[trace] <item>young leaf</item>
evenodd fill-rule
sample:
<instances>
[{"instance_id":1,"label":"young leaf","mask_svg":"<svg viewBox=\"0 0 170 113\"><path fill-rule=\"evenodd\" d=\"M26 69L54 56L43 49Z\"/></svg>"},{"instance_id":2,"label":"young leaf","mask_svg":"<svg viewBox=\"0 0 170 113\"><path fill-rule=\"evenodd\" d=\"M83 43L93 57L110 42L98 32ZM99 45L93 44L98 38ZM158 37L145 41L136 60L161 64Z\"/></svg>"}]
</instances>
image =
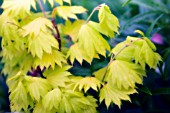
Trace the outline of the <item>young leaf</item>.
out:
<instances>
[{"instance_id":1,"label":"young leaf","mask_svg":"<svg viewBox=\"0 0 170 113\"><path fill-rule=\"evenodd\" d=\"M130 94L136 93L136 90L132 88L133 89L128 89L124 90L126 89L121 89L121 90L113 86L108 83L105 85L104 85L100 92L100 104L104 99L105 101L105 103L107 107L108 108L112 102L117 105L118 105L120 109L121 105L121 100L126 100L130 101L129 93Z\"/></svg>"},{"instance_id":2,"label":"young leaf","mask_svg":"<svg viewBox=\"0 0 170 113\"><path fill-rule=\"evenodd\" d=\"M124 89L135 88L135 83L142 84L142 76L145 76L146 75L144 70L142 70L140 66L136 64L131 63L124 61L120 60L116 60L114 61L109 65L105 80L108 81L112 82L110 83L112 84L119 89Z\"/></svg>"},{"instance_id":3,"label":"young leaf","mask_svg":"<svg viewBox=\"0 0 170 113\"><path fill-rule=\"evenodd\" d=\"M114 38L114 32L118 33L119 23L119 22L116 16L113 15L110 10L108 6L104 4L102 4L100 9L99 10L98 18L99 18L101 29L102 27L102 32L107 36L112 38L113 36Z\"/></svg>"},{"instance_id":4,"label":"young leaf","mask_svg":"<svg viewBox=\"0 0 170 113\"><path fill-rule=\"evenodd\" d=\"M12 17L23 18L26 16L30 14L31 5L34 9L36 9L36 5L35 0L23 0L25 1L21 0L4 0L4 1L1 7L5 10L5 14L6 13Z\"/></svg>"},{"instance_id":5,"label":"young leaf","mask_svg":"<svg viewBox=\"0 0 170 113\"><path fill-rule=\"evenodd\" d=\"M77 86L80 92L82 89L84 89L85 93L91 88L96 91L98 91L98 87L100 90L101 84L101 82L94 77L87 77L80 79L79 82L77 82L74 88L74 90Z\"/></svg>"},{"instance_id":6,"label":"young leaf","mask_svg":"<svg viewBox=\"0 0 170 113\"><path fill-rule=\"evenodd\" d=\"M46 79L39 78L26 76L25 79L26 88L32 99L37 101L38 102L40 101L41 97L43 97L47 94L50 89L51 91L51 87L49 83Z\"/></svg>"},{"instance_id":7,"label":"young leaf","mask_svg":"<svg viewBox=\"0 0 170 113\"><path fill-rule=\"evenodd\" d=\"M11 106L10 104L11 110L12 111L14 112L15 111L21 111L23 109L26 111L28 107L29 103L28 104L27 92L22 82L18 82L18 84L15 89L16 90L12 91L9 98L10 98Z\"/></svg>"},{"instance_id":8,"label":"young leaf","mask_svg":"<svg viewBox=\"0 0 170 113\"><path fill-rule=\"evenodd\" d=\"M76 15L77 14L85 13L87 10L81 6L59 6L53 9L53 13L61 17L66 20L68 20L68 18L78 19Z\"/></svg>"},{"instance_id":9,"label":"young leaf","mask_svg":"<svg viewBox=\"0 0 170 113\"><path fill-rule=\"evenodd\" d=\"M70 67L71 66L64 66L61 68L62 67L58 67L56 66L54 70L50 69L44 72L44 74L47 78L47 79L49 82L53 87L54 88L59 87L57 86L61 87L65 87L66 86L66 82L70 81L69 80L68 76L72 74L67 71Z\"/></svg>"}]
</instances>

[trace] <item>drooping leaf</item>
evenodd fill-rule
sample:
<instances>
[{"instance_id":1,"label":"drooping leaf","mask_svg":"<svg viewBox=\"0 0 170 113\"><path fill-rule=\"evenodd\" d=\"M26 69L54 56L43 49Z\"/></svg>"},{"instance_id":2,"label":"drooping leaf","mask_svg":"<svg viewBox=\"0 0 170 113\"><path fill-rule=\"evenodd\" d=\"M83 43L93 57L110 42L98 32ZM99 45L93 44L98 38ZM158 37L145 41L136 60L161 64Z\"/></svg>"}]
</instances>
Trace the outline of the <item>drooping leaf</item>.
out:
<instances>
[{"instance_id":1,"label":"drooping leaf","mask_svg":"<svg viewBox=\"0 0 170 113\"><path fill-rule=\"evenodd\" d=\"M119 54L117 55L115 59L126 60L124 61L132 62L134 60L137 65L139 63L142 67L144 69L147 63L147 66L148 64L150 68L156 68L157 64L158 66L159 61L162 61L161 56L157 53L155 52L156 48L155 46L147 37L139 38L128 36L126 40L127 41L122 42L116 46L116 47L112 49L112 53L115 54L117 54L118 52ZM128 45L126 48L123 47L125 46ZM124 48L122 51L121 51L122 47L123 48ZM121 50L120 54L119 52L119 50L120 52Z\"/></svg>"},{"instance_id":2,"label":"drooping leaf","mask_svg":"<svg viewBox=\"0 0 170 113\"><path fill-rule=\"evenodd\" d=\"M25 29L21 31L22 35L24 36L22 37L27 37L28 39L28 52L31 52L34 57L37 56L41 59L44 51L49 54L52 53L52 47L56 48L57 50L58 48L58 43L57 41L52 34L51 30L49 29L52 29L52 23L48 20L44 18L40 17L36 19L25 26L22 28ZM35 27L31 27L35 25L36 25Z\"/></svg>"},{"instance_id":3,"label":"drooping leaf","mask_svg":"<svg viewBox=\"0 0 170 113\"><path fill-rule=\"evenodd\" d=\"M70 67L71 66L64 66L61 68L62 67L58 67L56 66L54 70L52 69L50 69L44 72L44 76L46 76L48 81L49 81L49 82L53 87L54 88L59 87L57 86L61 87L65 87L66 86L66 82L70 81L69 80L68 76L72 74L67 71Z\"/></svg>"},{"instance_id":4,"label":"drooping leaf","mask_svg":"<svg viewBox=\"0 0 170 113\"><path fill-rule=\"evenodd\" d=\"M113 86L108 83L105 85L104 85L100 92L100 104L104 99L105 101L105 105L106 103L107 109L109 107L111 103L113 103L119 106L120 109L121 105L121 100L126 100L130 101L130 99L129 95L137 92L136 91L136 90L132 88L133 89L126 89L128 90L122 89L121 90Z\"/></svg>"},{"instance_id":5,"label":"drooping leaf","mask_svg":"<svg viewBox=\"0 0 170 113\"><path fill-rule=\"evenodd\" d=\"M27 92L22 82L18 82L18 84L15 89L15 90L11 92L9 99L10 98L11 105L10 103L11 111L15 112L13 111L21 111L21 109L24 109L26 111L28 107L29 103L28 104Z\"/></svg>"},{"instance_id":6,"label":"drooping leaf","mask_svg":"<svg viewBox=\"0 0 170 113\"><path fill-rule=\"evenodd\" d=\"M102 37L100 33L91 27L90 26L87 22L86 24L82 25L82 27L81 27L77 37L79 47L83 50L87 50L85 52L89 57L89 61L93 61L92 60L95 56L96 54L100 54L104 56L105 56L106 52L106 50L110 50L110 47L106 40Z\"/></svg>"},{"instance_id":7,"label":"drooping leaf","mask_svg":"<svg viewBox=\"0 0 170 113\"><path fill-rule=\"evenodd\" d=\"M114 36L114 32L118 33L119 23L119 22L116 16L113 15L110 10L108 6L104 4L102 4L100 9L99 10L98 19L99 17L99 22L101 27L100 28L102 29L102 33L103 33L107 36L113 38Z\"/></svg>"},{"instance_id":8,"label":"drooping leaf","mask_svg":"<svg viewBox=\"0 0 170 113\"><path fill-rule=\"evenodd\" d=\"M96 91L98 91L98 87L100 90L101 84L101 82L97 79L94 77L87 77L80 79L76 84L74 88L74 90L77 86L80 92L83 88L85 92L85 93L91 88Z\"/></svg>"},{"instance_id":9,"label":"drooping leaf","mask_svg":"<svg viewBox=\"0 0 170 113\"><path fill-rule=\"evenodd\" d=\"M59 6L53 9L53 13L54 13L59 16L66 20L68 20L68 18L78 19L76 15L77 14L85 13L87 10L81 6Z\"/></svg>"},{"instance_id":10,"label":"drooping leaf","mask_svg":"<svg viewBox=\"0 0 170 113\"><path fill-rule=\"evenodd\" d=\"M60 89L58 88L56 88L46 94L42 101L42 103L45 109L52 110L53 108L58 109L58 107L60 103L62 97L62 93Z\"/></svg>"},{"instance_id":11,"label":"drooping leaf","mask_svg":"<svg viewBox=\"0 0 170 113\"><path fill-rule=\"evenodd\" d=\"M16 18L20 17L23 18L28 15L30 14L31 5L34 9L36 9L36 5L35 0L23 0L25 1L21 0L4 0L4 1L1 7L5 10L5 14L6 13L12 17L18 17Z\"/></svg>"},{"instance_id":12,"label":"drooping leaf","mask_svg":"<svg viewBox=\"0 0 170 113\"><path fill-rule=\"evenodd\" d=\"M45 96L48 92L50 89L51 91L51 87L48 81L45 79L33 77L26 76L28 77L25 77L25 80L26 88L32 99L37 101L38 102L39 102L41 98Z\"/></svg>"},{"instance_id":13,"label":"drooping leaf","mask_svg":"<svg viewBox=\"0 0 170 113\"><path fill-rule=\"evenodd\" d=\"M106 81L110 81L114 86L120 89L124 89L135 88L135 83L142 84L142 76L145 76L145 71L143 70L142 69L139 65L135 64L120 60L116 60L114 61L109 65L108 70L106 74L106 78L105 79Z\"/></svg>"},{"instance_id":14,"label":"drooping leaf","mask_svg":"<svg viewBox=\"0 0 170 113\"><path fill-rule=\"evenodd\" d=\"M71 58L69 58L71 63L73 64L73 63L75 59L81 64L82 64L83 59L82 50L79 48L77 43L73 44L75 45L72 45L67 53L67 57L66 55L67 59L69 57Z\"/></svg>"}]
</instances>

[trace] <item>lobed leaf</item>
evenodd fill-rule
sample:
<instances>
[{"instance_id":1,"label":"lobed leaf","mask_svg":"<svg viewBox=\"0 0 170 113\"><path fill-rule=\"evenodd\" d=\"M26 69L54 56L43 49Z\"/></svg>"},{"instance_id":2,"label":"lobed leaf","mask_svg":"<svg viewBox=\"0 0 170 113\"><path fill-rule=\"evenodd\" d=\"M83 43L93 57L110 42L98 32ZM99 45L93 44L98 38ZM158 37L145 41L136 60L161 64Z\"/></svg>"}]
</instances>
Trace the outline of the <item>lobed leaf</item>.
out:
<instances>
[{"instance_id":1,"label":"lobed leaf","mask_svg":"<svg viewBox=\"0 0 170 113\"><path fill-rule=\"evenodd\" d=\"M50 89L51 91L51 87L49 83L46 79L39 78L26 76L25 79L26 88L32 99L38 102L40 101L42 97L43 97L47 94Z\"/></svg>"},{"instance_id":2,"label":"lobed leaf","mask_svg":"<svg viewBox=\"0 0 170 113\"><path fill-rule=\"evenodd\" d=\"M78 19L76 15L77 14L85 13L87 11L84 7L80 6L59 6L53 9L53 13L63 18L63 19L68 20L68 18L77 19Z\"/></svg>"},{"instance_id":3,"label":"lobed leaf","mask_svg":"<svg viewBox=\"0 0 170 113\"><path fill-rule=\"evenodd\" d=\"M113 86L108 83L105 85L104 85L100 92L100 104L104 99L105 101L105 103L107 107L108 108L112 102L117 105L119 106L120 109L121 104L121 100L126 100L130 101L129 93L130 94L136 93L136 90L132 88L133 89L119 89Z\"/></svg>"},{"instance_id":4,"label":"lobed leaf","mask_svg":"<svg viewBox=\"0 0 170 113\"><path fill-rule=\"evenodd\" d=\"M101 4L101 9L100 7L98 16L100 25L100 29L102 29L102 34L103 32L106 36L110 37L114 37L114 32L118 33L119 23L119 22L116 16L113 15L110 10L108 6L104 4Z\"/></svg>"},{"instance_id":5,"label":"lobed leaf","mask_svg":"<svg viewBox=\"0 0 170 113\"><path fill-rule=\"evenodd\" d=\"M5 10L5 14L6 13L12 17L23 18L29 15L30 15L30 13L31 5L35 10L36 8L36 4L35 0L23 0L25 1L21 0L4 0L4 1L1 7Z\"/></svg>"},{"instance_id":6,"label":"lobed leaf","mask_svg":"<svg viewBox=\"0 0 170 113\"><path fill-rule=\"evenodd\" d=\"M85 93L91 88L96 91L98 91L98 87L100 90L101 85L101 82L97 79L94 77L87 77L80 79L75 85L74 90L75 88L76 90L77 86L80 92L83 88L84 90Z\"/></svg>"}]
</instances>

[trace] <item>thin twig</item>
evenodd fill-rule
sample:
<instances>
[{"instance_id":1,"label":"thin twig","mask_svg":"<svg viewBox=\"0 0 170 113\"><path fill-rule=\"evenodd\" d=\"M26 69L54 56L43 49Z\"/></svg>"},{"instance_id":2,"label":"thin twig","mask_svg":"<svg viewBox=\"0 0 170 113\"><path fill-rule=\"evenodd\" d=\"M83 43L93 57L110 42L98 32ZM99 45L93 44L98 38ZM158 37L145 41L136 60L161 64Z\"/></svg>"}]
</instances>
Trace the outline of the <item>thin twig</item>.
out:
<instances>
[{"instance_id":1,"label":"thin twig","mask_svg":"<svg viewBox=\"0 0 170 113\"><path fill-rule=\"evenodd\" d=\"M46 19L47 17L45 11L41 2L41 0L37 0L38 3L43 14Z\"/></svg>"},{"instance_id":2,"label":"thin twig","mask_svg":"<svg viewBox=\"0 0 170 113\"><path fill-rule=\"evenodd\" d=\"M55 29L57 33L58 34L53 34L54 36L57 40L59 44L59 51L61 51L61 40L59 30L54 18L51 19L53 20L51 20Z\"/></svg>"},{"instance_id":3,"label":"thin twig","mask_svg":"<svg viewBox=\"0 0 170 113\"><path fill-rule=\"evenodd\" d=\"M95 7L87 19L85 23L89 23L88 22L91 18L95 11L100 9L101 7L101 5L97 5L99 6Z\"/></svg>"},{"instance_id":4,"label":"thin twig","mask_svg":"<svg viewBox=\"0 0 170 113\"><path fill-rule=\"evenodd\" d=\"M104 74L102 80L103 83L105 78L105 77L107 73L108 69L110 65L114 60L125 48L129 46L133 43L139 40L141 40L141 38L138 39L134 41L130 41L129 44L127 44L118 51L114 56L113 58L113 53L110 60L110 61L107 66Z\"/></svg>"}]
</instances>

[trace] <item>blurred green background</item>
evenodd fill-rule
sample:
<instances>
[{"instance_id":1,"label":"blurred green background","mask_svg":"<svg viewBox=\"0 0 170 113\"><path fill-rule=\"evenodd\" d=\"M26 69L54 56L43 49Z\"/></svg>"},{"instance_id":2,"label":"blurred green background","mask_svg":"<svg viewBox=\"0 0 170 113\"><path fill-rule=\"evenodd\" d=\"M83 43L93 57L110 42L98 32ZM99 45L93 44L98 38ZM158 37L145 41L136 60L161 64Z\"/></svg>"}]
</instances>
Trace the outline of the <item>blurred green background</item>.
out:
<instances>
[{"instance_id":1,"label":"blurred green background","mask_svg":"<svg viewBox=\"0 0 170 113\"><path fill-rule=\"evenodd\" d=\"M83 6L88 10L87 14L81 15L80 14L80 18L86 19L93 9L93 8L102 3L106 3L110 8L113 14L117 16L119 20L120 24L120 35L116 35L116 38L109 41L112 47L113 47L118 43L124 40L128 35L135 36L134 30L138 29L143 31L149 39L151 39L155 44L157 48L157 52L161 53L163 60L160 64L156 70L147 69L147 78L144 78L144 85L137 88L139 94L131 95L132 102L124 102L120 110L117 106L112 106L107 110L105 105L102 103L97 110L101 113L170 113L170 107L169 109L170 103L170 0L72 0L72 5L79 5ZM108 61L104 58L100 60L94 60L92 65L84 64L81 66L78 65L77 67L72 69L71 72L77 75L81 74L81 75L85 76L91 74L95 70L100 68L106 65ZM6 78L1 73L0 80L0 112L10 111L9 106L8 93L8 89L5 83ZM97 11L91 19L97 22ZM43 5L47 11L51 9L48 4ZM3 67L3 64L0 65L0 71ZM1 5L3 1L1 0L0 3ZM0 9L0 12L2 12L2 9Z\"/></svg>"}]
</instances>

